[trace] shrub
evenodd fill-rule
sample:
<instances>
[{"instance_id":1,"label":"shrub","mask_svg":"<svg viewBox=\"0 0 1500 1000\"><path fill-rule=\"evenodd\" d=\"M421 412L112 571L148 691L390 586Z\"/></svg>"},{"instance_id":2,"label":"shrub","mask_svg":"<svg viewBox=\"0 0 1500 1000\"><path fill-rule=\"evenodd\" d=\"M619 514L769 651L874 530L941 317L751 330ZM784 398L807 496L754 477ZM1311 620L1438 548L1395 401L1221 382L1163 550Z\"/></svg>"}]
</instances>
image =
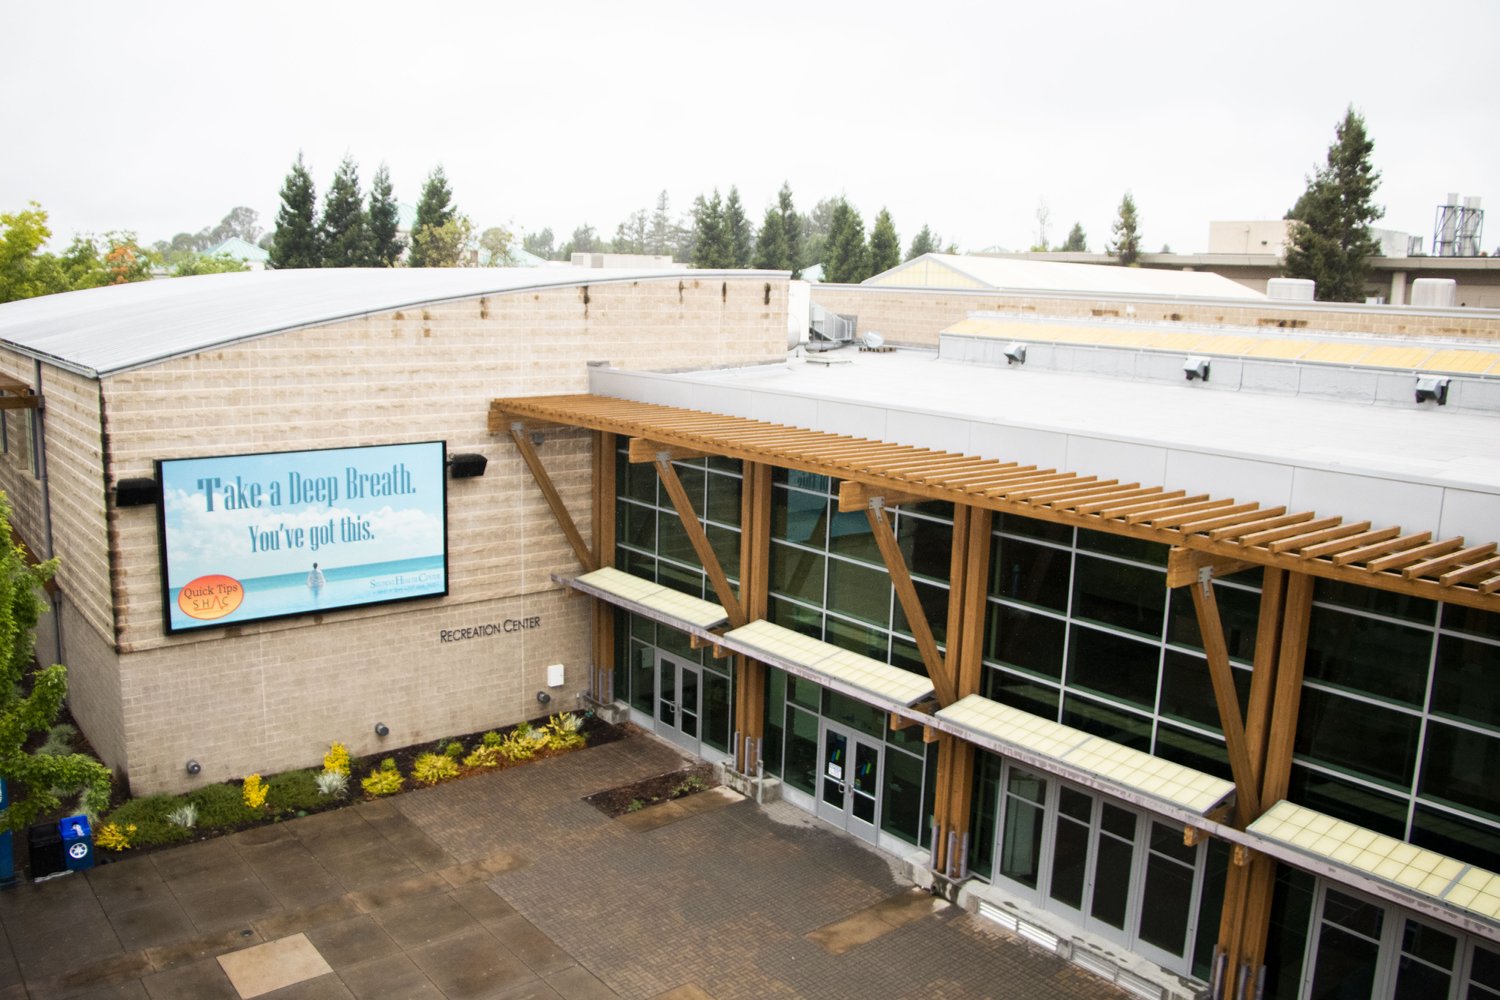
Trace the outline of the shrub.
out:
<instances>
[{"instance_id":1,"label":"shrub","mask_svg":"<svg viewBox=\"0 0 1500 1000\"><path fill-rule=\"evenodd\" d=\"M104 825L95 836L95 842L97 846L111 851L119 852L129 849L132 845L129 838L136 833L138 828L135 824L129 824L123 827L116 823L110 822Z\"/></svg>"},{"instance_id":2,"label":"shrub","mask_svg":"<svg viewBox=\"0 0 1500 1000\"><path fill-rule=\"evenodd\" d=\"M49 729L44 743L37 749L36 753L42 755L65 756L74 752L73 742L78 734L77 728L67 723L59 723Z\"/></svg>"},{"instance_id":3,"label":"shrub","mask_svg":"<svg viewBox=\"0 0 1500 1000\"><path fill-rule=\"evenodd\" d=\"M519 738L526 738L530 736L533 728L530 723L526 721L522 721L514 729L511 736Z\"/></svg>"},{"instance_id":4,"label":"shrub","mask_svg":"<svg viewBox=\"0 0 1500 1000\"><path fill-rule=\"evenodd\" d=\"M405 780L400 773L393 758L386 758L376 770L362 780L361 786L368 795L375 797L393 794L401 790Z\"/></svg>"},{"instance_id":5,"label":"shrub","mask_svg":"<svg viewBox=\"0 0 1500 1000\"><path fill-rule=\"evenodd\" d=\"M242 793L244 804L249 810L260 810L265 804L269 789L262 781L259 774L251 774L244 779L242 787Z\"/></svg>"},{"instance_id":6,"label":"shrub","mask_svg":"<svg viewBox=\"0 0 1500 1000\"><path fill-rule=\"evenodd\" d=\"M323 771L342 774L346 776L350 775L350 757L347 747L339 742L334 742L323 758Z\"/></svg>"},{"instance_id":7,"label":"shrub","mask_svg":"<svg viewBox=\"0 0 1500 1000\"><path fill-rule=\"evenodd\" d=\"M512 762L524 761L533 758L538 747L529 729L523 733L519 726L511 734L504 739L497 749L504 758Z\"/></svg>"},{"instance_id":8,"label":"shrub","mask_svg":"<svg viewBox=\"0 0 1500 1000\"><path fill-rule=\"evenodd\" d=\"M325 770L317 774L315 779L318 795L337 798L345 796L348 790L349 776L345 773Z\"/></svg>"},{"instance_id":9,"label":"shrub","mask_svg":"<svg viewBox=\"0 0 1500 1000\"><path fill-rule=\"evenodd\" d=\"M549 746L561 750L569 750L581 747L585 744L585 738L579 731L581 724L581 718L573 713L563 713L550 718L545 730Z\"/></svg>"},{"instance_id":10,"label":"shrub","mask_svg":"<svg viewBox=\"0 0 1500 1000\"><path fill-rule=\"evenodd\" d=\"M452 740L441 748L442 754L452 761L458 761L464 756L464 748L462 744L459 740Z\"/></svg>"},{"instance_id":11,"label":"shrub","mask_svg":"<svg viewBox=\"0 0 1500 1000\"><path fill-rule=\"evenodd\" d=\"M126 846L147 846L175 843L188 839L191 833L185 828L174 824L170 818L172 812L186 803L185 798L169 795L157 795L127 801L109 814L106 827L113 826L127 841ZM123 847L110 849L123 851ZM96 842L104 843L96 836Z\"/></svg>"},{"instance_id":12,"label":"shrub","mask_svg":"<svg viewBox=\"0 0 1500 1000\"><path fill-rule=\"evenodd\" d=\"M481 742L484 747L497 747L504 741L498 732L492 730L484 733L481 738Z\"/></svg>"},{"instance_id":13,"label":"shrub","mask_svg":"<svg viewBox=\"0 0 1500 1000\"><path fill-rule=\"evenodd\" d=\"M495 767L502 761L501 747L498 742L494 745L486 743L478 747L464 758L463 764L468 767Z\"/></svg>"},{"instance_id":14,"label":"shrub","mask_svg":"<svg viewBox=\"0 0 1500 1000\"><path fill-rule=\"evenodd\" d=\"M433 785L457 776L459 772L457 763L450 757L445 754L425 753L418 756L413 765L412 774L413 779L420 784Z\"/></svg>"},{"instance_id":15,"label":"shrub","mask_svg":"<svg viewBox=\"0 0 1500 1000\"><path fill-rule=\"evenodd\" d=\"M188 794L187 799L197 805L199 810L199 825L203 828L226 828L238 826L256 818L257 814L246 806L243 796L243 787L230 783L205 786Z\"/></svg>"},{"instance_id":16,"label":"shrub","mask_svg":"<svg viewBox=\"0 0 1500 1000\"><path fill-rule=\"evenodd\" d=\"M197 824L198 811L197 806L191 802L187 802L170 812L167 817L169 822L184 829L190 830Z\"/></svg>"},{"instance_id":17,"label":"shrub","mask_svg":"<svg viewBox=\"0 0 1500 1000\"><path fill-rule=\"evenodd\" d=\"M318 808L322 805L317 780L319 775L327 772L316 772L310 769L303 769L272 776L268 782L269 793L266 800L272 812L301 811ZM347 775L338 775L346 781Z\"/></svg>"}]
</instances>

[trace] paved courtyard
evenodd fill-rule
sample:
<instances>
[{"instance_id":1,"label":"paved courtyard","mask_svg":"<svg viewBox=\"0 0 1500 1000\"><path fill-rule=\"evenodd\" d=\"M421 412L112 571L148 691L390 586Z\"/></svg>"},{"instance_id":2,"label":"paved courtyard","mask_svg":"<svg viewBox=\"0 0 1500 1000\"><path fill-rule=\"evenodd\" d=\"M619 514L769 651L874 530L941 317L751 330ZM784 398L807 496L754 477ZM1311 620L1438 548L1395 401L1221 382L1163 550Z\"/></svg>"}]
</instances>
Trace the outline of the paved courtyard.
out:
<instances>
[{"instance_id":1,"label":"paved courtyard","mask_svg":"<svg viewBox=\"0 0 1500 1000\"><path fill-rule=\"evenodd\" d=\"M886 857L786 806L760 807L729 792L704 794L612 821L581 800L586 794L678 768L681 753L645 734L619 742L497 773L102 866L89 873L0 891L0 1000L59 997L206 1000L373 998L747 1000L751 998L1016 998L1020 1000L1083 1000L1123 996L1097 979L899 881Z\"/></svg>"}]
</instances>

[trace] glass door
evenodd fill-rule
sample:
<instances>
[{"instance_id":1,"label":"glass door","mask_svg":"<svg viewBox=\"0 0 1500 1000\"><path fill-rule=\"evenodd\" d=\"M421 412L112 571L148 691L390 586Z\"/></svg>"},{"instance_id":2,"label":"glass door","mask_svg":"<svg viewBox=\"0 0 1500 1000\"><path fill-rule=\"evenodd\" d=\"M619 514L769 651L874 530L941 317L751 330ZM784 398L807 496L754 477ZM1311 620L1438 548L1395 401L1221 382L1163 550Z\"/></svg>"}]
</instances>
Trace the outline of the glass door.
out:
<instances>
[{"instance_id":1,"label":"glass door","mask_svg":"<svg viewBox=\"0 0 1500 1000\"><path fill-rule=\"evenodd\" d=\"M658 652L657 657L657 679L655 727L656 732L694 752L698 752L701 738L701 666Z\"/></svg>"},{"instance_id":2,"label":"glass door","mask_svg":"<svg viewBox=\"0 0 1500 1000\"><path fill-rule=\"evenodd\" d=\"M879 792L881 777L881 749L878 743L852 731L826 722L822 726L816 804L819 817L872 843L878 838Z\"/></svg>"}]
</instances>

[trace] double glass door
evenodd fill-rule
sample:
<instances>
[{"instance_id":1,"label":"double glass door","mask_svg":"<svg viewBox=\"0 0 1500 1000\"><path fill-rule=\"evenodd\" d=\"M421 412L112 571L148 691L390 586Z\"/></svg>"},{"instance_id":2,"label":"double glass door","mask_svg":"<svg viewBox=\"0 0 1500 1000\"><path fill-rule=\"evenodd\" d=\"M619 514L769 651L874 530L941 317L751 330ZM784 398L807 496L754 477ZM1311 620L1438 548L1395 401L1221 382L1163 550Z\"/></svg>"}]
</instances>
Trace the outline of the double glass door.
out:
<instances>
[{"instance_id":1,"label":"double glass door","mask_svg":"<svg viewBox=\"0 0 1500 1000\"><path fill-rule=\"evenodd\" d=\"M882 749L880 743L862 734L824 720L821 727L816 799L816 810L819 817L869 842L876 842L879 828L879 792L882 775Z\"/></svg>"},{"instance_id":2,"label":"double glass door","mask_svg":"<svg viewBox=\"0 0 1500 1000\"><path fill-rule=\"evenodd\" d=\"M702 669L700 665L657 651L655 732L696 753L699 752L702 739Z\"/></svg>"}]
</instances>

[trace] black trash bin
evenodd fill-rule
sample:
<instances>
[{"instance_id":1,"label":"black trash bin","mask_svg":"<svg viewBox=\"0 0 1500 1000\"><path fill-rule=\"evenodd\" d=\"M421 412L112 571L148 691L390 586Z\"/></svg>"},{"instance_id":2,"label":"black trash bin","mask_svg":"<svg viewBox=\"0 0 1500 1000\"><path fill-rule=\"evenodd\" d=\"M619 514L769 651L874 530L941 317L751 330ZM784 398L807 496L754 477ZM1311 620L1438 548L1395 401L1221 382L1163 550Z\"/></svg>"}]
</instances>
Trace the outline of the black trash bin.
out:
<instances>
[{"instance_id":1,"label":"black trash bin","mask_svg":"<svg viewBox=\"0 0 1500 1000\"><path fill-rule=\"evenodd\" d=\"M29 873L33 880L44 878L66 870L65 855L60 831L56 821L37 823L28 828Z\"/></svg>"}]
</instances>

